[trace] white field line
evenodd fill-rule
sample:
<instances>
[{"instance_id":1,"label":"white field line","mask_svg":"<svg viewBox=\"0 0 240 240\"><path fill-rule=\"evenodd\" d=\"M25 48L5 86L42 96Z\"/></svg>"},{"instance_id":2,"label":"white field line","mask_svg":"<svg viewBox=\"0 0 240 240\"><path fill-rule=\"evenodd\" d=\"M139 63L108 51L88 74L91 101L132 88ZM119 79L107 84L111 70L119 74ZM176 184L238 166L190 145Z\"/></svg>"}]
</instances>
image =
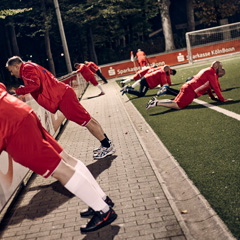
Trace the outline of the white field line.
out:
<instances>
[{"instance_id":1,"label":"white field line","mask_svg":"<svg viewBox=\"0 0 240 240\"><path fill-rule=\"evenodd\" d=\"M204 106L212 109L223 114L233 118L239 121L240 121L240 114L237 114L228 110L213 105L198 99L194 99L194 103L195 102Z\"/></svg>"}]
</instances>

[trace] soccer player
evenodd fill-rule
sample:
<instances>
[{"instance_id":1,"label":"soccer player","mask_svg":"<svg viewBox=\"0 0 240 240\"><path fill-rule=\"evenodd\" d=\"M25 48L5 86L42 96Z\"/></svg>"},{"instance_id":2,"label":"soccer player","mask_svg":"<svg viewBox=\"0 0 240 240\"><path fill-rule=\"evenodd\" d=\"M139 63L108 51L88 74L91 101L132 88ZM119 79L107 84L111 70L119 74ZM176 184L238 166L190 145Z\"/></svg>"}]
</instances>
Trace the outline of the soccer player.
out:
<instances>
[{"instance_id":1,"label":"soccer player","mask_svg":"<svg viewBox=\"0 0 240 240\"><path fill-rule=\"evenodd\" d=\"M132 94L137 96L139 97L144 97L149 88L152 89L159 85L159 84L162 86L167 85L167 76L171 75L170 74L170 67L167 65L163 66L165 67L159 69L156 71L145 74L141 79L137 81L131 86L127 86L121 89L122 95L126 93ZM139 91L138 91L133 88L140 84L140 86Z\"/></svg>"},{"instance_id":2,"label":"soccer player","mask_svg":"<svg viewBox=\"0 0 240 240\"><path fill-rule=\"evenodd\" d=\"M224 99L222 95L218 78L225 75L225 70L222 66L222 63L218 61L214 61L210 67L203 69L189 81L188 81L182 86L180 91L174 100L164 99L166 100L158 100L154 97L146 104L146 110L156 106L161 106L165 107L179 110L184 108L191 104L194 99L199 97L203 95L203 94L207 92L212 100L217 100L223 102L230 101L233 99ZM217 95L217 99L212 92L212 88Z\"/></svg>"},{"instance_id":3,"label":"soccer player","mask_svg":"<svg viewBox=\"0 0 240 240\"><path fill-rule=\"evenodd\" d=\"M143 67L147 65L146 56L145 52L140 49L139 48L135 56L135 57L138 62L140 67Z\"/></svg>"},{"instance_id":4,"label":"soccer player","mask_svg":"<svg viewBox=\"0 0 240 240\"><path fill-rule=\"evenodd\" d=\"M158 67L154 66L148 66L150 67L145 67L145 68L138 71L137 72L134 76L121 81L120 84L121 82L122 87L124 87L126 83L131 82L132 80L136 81L142 78L145 74L150 73L156 71L160 70L158 69L162 69L165 67L163 66ZM167 77L167 82L170 87L172 85L171 80L171 76L170 75L175 75L176 74L176 70L174 69L170 69L170 74L169 76L168 74Z\"/></svg>"},{"instance_id":5,"label":"soccer player","mask_svg":"<svg viewBox=\"0 0 240 240\"><path fill-rule=\"evenodd\" d=\"M81 213L81 216L92 216L92 218L86 226L81 228L81 232L87 232L94 231L107 225L114 221L118 216L112 208L114 204L108 196L103 191L86 166L79 160L67 154L54 138L43 128L40 121L30 106L13 96L7 93L5 85L0 82L0 137L0 152L5 151L11 155L14 161L30 169L45 178L51 176L59 180L62 185L89 206L88 212Z\"/></svg>"},{"instance_id":6,"label":"soccer player","mask_svg":"<svg viewBox=\"0 0 240 240\"><path fill-rule=\"evenodd\" d=\"M105 93L102 88L101 84L99 83L98 82L95 77L94 73L84 64L79 63L75 63L74 66L77 70L78 73L79 71L87 82L91 82L94 86L97 86L100 90L101 91L99 95L100 96L105 94Z\"/></svg>"},{"instance_id":7,"label":"soccer player","mask_svg":"<svg viewBox=\"0 0 240 240\"><path fill-rule=\"evenodd\" d=\"M35 100L43 107L52 113L55 113L58 109L63 113L66 118L77 123L78 124L87 128L93 136L97 138L100 141L101 145L100 147L94 150L94 155L93 155L95 159L100 159L113 154L115 152L115 148L104 132L101 126L98 121L91 116L80 103L73 89L68 85L62 82L57 80L50 72L41 66L35 63L29 62L24 62L19 56L14 56L7 60L6 66L12 75L18 78L23 79L25 86L21 86L15 90L17 95L22 95L30 93Z\"/></svg>"},{"instance_id":8,"label":"soccer player","mask_svg":"<svg viewBox=\"0 0 240 240\"><path fill-rule=\"evenodd\" d=\"M84 62L85 64L93 73L98 75L104 82L104 83L108 83L108 82L104 76L102 74L99 67L93 62L86 61Z\"/></svg>"}]
</instances>

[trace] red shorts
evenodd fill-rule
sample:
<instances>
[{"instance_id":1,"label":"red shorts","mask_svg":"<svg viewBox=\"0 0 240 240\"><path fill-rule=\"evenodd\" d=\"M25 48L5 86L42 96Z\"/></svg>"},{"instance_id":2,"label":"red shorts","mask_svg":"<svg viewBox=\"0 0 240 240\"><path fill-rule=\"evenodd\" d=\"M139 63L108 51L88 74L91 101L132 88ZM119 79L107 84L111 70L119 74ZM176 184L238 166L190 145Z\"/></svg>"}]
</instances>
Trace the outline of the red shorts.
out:
<instances>
[{"instance_id":1,"label":"red shorts","mask_svg":"<svg viewBox=\"0 0 240 240\"><path fill-rule=\"evenodd\" d=\"M95 77L96 76L91 76L93 77L89 78L89 81L95 86L97 86L99 84Z\"/></svg>"},{"instance_id":2,"label":"red shorts","mask_svg":"<svg viewBox=\"0 0 240 240\"><path fill-rule=\"evenodd\" d=\"M6 149L8 153L12 156L14 161L30 169L36 173L46 178L50 176L54 171L59 164L61 160L61 156L59 154L63 149L57 142L42 126L40 121L34 112L33 112L27 116L16 133L12 138L9 143Z\"/></svg>"},{"instance_id":3,"label":"red shorts","mask_svg":"<svg viewBox=\"0 0 240 240\"><path fill-rule=\"evenodd\" d=\"M140 62L139 63L141 67L148 65L147 64L146 60L142 59L138 61Z\"/></svg>"},{"instance_id":4,"label":"red shorts","mask_svg":"<svg viewBox=\"0 0 240 240\"><path fill-rule=\"evenodd\" d=\"M186 107L190 104L191 104L194 99L196 96L196 94L192 88L189 84L184 84L181 88L180 92L179 93L174 100L181 109L185 108Z\"/></svg>"},{"instance_id":5,"label":"red shorts","mask_svg":"<svg viewBox=\"0 0 240 240\"><path fill-rule=\"evenodd\" d=\"M70 86L66 91L62 99L59 104L59 110L63 113L66 118L77 123L78 124L82 126L86 126L89 121L91 120L91 116L90 115L80 103L74 91Z\"/></svg>"}]
</instances>

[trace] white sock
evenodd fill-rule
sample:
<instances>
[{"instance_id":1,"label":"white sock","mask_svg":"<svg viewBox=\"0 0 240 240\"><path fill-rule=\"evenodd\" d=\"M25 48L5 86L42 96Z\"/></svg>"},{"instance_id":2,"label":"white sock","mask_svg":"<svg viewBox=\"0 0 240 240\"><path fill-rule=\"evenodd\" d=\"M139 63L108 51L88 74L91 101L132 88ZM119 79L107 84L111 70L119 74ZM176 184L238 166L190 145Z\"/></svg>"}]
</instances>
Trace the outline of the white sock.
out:
<instances>
[{"instance_id":1,"label":"white sock","mask_svg":"<svg viewBox=\"0 0 240 240\"><path fill-rule=\"evenodd\" d=\"M74 168L85 176L92 185L96 190L103 200L107 199L106 198L106 195L101 188L98 183L89 170L80 160L78 160L76 166Z\"/></svg>"},{"instance_id":2,"label":"white sock","mask_svg":"<svg viewBox=\"0 0 240 240\"><path fill-rule=\"evenodd\" d=\"M107 212L109 209L109 207L103 200L96 190L84 175L76 170L72 177L69 180L65 185L66 190L67 189L79 198L89 206L96 211L100 211Z\"/></svg>"},{"instance_id":3,"label":"white sock","mask_svg":"<svg viewBox=\"0 0 240 240\"><path fill-rule=\"evenodd\" d=\"M132 87L134 88L139 85L141 80L138 80L134 83L133 83Z\"/></svg>"},{"instance_id":4,"label":"white sock","mask_svg":"<svg viewBox=\"0 0 240 240\"><path fill-rule=\"evenodd\" d=\"M97 86L100 90L100 91L104 93L103 89L102 88L101 84L98 84Z\"/></svg>"},{"instance_id":5,"label":"white sock","mask_svg":"<svg viewBox=\"0 0 240 240\"><path fill-rule=\"evenodd\" d=\"M123 81L122 82L122 83L126 83L131 82L131 78L128 78Z\"/></svg>"}]
</instances>

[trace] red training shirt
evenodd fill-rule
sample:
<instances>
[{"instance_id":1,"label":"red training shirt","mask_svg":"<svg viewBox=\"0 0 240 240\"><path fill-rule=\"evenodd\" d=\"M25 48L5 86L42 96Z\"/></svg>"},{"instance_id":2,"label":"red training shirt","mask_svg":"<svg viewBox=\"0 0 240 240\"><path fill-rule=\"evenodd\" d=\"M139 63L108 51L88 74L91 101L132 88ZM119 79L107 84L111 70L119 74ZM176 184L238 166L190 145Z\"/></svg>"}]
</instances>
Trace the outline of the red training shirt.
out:
<instances>
[{"instance_id":1,"label":"red training shirt","mask_svg":"<svg viewBox=\"0 0 240 240\"><path fill-rule=\"evenodd\" d=\"M159 69L159 70L149 73L148 73L144 76L148 84L150 89L152 89L156 87L156 86L160 84L162 86L166 84L167 84L167 76L166 72L162 69Z\"/></svg>"},{"instance_id":2,"label":"red training shirt","mask_svg":"<svg viewBox=\"0 0 240 240\"><path fill-rule=\"evenodd\" d=\"M70 86L64 83L59 81L47 70L41 66L35 63L27 62L21 65L20 72L20 78L23 79L25 86L20 86L16 91L16 95L24 95L30 93L32 96L39 104L52 113L55 113L58 109L58 105L66 91Z\"/></svg>"},{"instance_id":3,"label":"red training shirt","mask_svg":"<svg viewBox=\"0 0 240 240\"><path fill-rule=\"evenodd\" d=\"M99 68L94 62L88 62L88 64L86 65L95 75L96 71L98 71L99 69Z\"/></svg>"},{"instance_id":4,"label":"red training shirt","mask_svg":"<svg viewBox=\"0 0 240 240\"><path fill-rule=\"evenodd\" d=\"M217 73L213 67L209 67L204 69L202 69L197 75L196 74L192 80L186 83L184 83L190 85L198 97L199 97L205 93L205 92L209 92L208 93L211 98L212 91L210 90L213 89L217 96L220 101L224 102L225 100L222 95L221 92L220 86Z\"/></svg>"},{"instance_id":5,"label":"red training shirt","mask_svg":"<svg viewBox=\"0 0 240 240\"><path fill-rule=\"evenodd\" d=\"M95 82L96 80L93 72L84 64L79 64L79 69L78 67L77 72L80 72L86 81L89 82L89 81L92 82L92 81Z\"/></svg>"},{"instance_id":6,"label":"red training shirt","mask_svg":"<svg viewBox=\"0 0 240 240\"><path fill-rule=\"evenodd\" d=\"M7 93L6 88L6 86L2 83L0 83L0 123L1 121L0 128L0 153L7 148L8 144L11 140L12 136L13 138L16 132L17 132L25 118L33 111L32 108L25 103L13 96Z\"/></svg>"}]
</instances>

